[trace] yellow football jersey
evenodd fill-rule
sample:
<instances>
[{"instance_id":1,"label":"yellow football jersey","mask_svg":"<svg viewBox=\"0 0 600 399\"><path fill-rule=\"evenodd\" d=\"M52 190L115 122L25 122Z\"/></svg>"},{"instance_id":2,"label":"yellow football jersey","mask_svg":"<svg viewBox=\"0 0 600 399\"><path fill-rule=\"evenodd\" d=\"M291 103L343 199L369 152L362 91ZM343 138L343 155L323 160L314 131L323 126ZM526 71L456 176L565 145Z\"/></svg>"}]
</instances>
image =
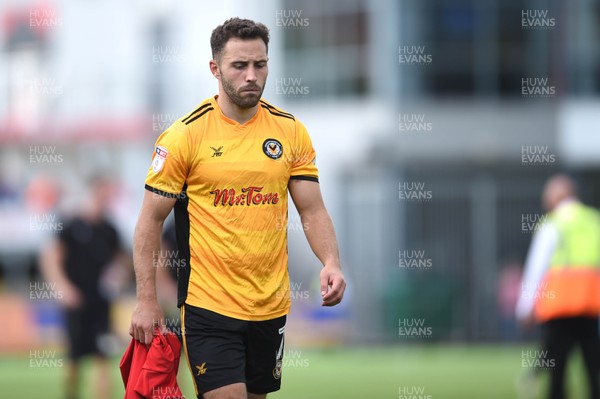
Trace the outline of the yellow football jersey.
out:
<instances>
[{"instance_id":1,"label":"yellow football jersey","mask_svg":"<svg viewBox=\"0 0 600 399\"><path fill-rule=\"evenodd\" d=\"M256 115L243 125L226 117L219 108L215 96L202 102L198 108L171 125L157 140L151 166L146 177L146 189L158 194L177 198L175 213L179 258L178 281L178 305L185 303L210 310L226 316L244 320L267 320L288 314L290 306L289 292L284 287L289 287L287 241L288 184L290 179L304 179L318 182L318 173L315 163L315 152L305 127L294 116L275 107L261 99Z\"/></svg>"}]
</instances>

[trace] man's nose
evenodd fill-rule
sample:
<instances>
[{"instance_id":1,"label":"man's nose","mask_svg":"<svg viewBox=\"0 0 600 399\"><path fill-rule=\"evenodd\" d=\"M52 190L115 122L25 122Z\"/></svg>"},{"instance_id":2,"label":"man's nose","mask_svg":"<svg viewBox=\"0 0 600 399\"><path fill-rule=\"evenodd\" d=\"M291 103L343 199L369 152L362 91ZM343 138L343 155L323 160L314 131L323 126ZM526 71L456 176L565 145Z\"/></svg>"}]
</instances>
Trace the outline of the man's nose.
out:
<instances>
[{"instance_id":1,"label":"man's nose","mask_svg":"<svg viewBox=\"0 0 600 399\"><path fill-rule=\"evenodd\" d=\"M246 76L245 80L247 81L245 82L254 82L257 80L256 71L254 67L255 66L249 66L247 70Z\"/></svg>"}]
</instances>

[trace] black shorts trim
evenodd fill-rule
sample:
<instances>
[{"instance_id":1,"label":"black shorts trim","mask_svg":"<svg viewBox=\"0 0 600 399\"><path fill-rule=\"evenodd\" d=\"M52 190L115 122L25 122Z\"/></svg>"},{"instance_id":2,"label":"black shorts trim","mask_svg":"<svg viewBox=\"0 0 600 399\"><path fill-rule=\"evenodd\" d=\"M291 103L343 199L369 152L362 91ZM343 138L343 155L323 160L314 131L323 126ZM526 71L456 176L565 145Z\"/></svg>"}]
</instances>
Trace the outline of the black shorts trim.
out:
<instances>
[{"instance_id":1,"label":"black shorts trim","mask_svg":"<svg viewBox=\"0 0 600 399\"><path fill-rule=\"evenodd\" d=\"M237 383L245 383L247 391L256 394L264 394L280 390L286 316L264 321L249 321L232 318L204 309L185 304L181 307L182 317L182 337L188 365L192 374L198 398L202 398L203 393L225 386Z\"/></svg>"}]
</instances>

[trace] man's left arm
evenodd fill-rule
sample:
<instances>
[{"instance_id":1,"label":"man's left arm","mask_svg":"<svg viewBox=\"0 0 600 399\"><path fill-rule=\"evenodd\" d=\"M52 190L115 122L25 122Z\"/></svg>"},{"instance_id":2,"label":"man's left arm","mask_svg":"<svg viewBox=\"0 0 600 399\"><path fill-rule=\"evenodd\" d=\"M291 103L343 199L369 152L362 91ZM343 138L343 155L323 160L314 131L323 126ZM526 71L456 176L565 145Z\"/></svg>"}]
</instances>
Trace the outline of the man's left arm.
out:
<instances>
[{"instance_id":1,"label":"man's left arm","mask_svg":"<svg viewBox=\"0 0 600 399\"><path fill-rule=\"evenodd\" d=\"M338 246L332 221L325 207L320 190L319 183L313 181L297 179L291 179L288 188L301 218L302 225L306 227L304 231L311 248L324 266L320 274L320 281L323 306L334 306L340 303L343 297L346 285L341 269Z\"/></svg>"}]
</instances>

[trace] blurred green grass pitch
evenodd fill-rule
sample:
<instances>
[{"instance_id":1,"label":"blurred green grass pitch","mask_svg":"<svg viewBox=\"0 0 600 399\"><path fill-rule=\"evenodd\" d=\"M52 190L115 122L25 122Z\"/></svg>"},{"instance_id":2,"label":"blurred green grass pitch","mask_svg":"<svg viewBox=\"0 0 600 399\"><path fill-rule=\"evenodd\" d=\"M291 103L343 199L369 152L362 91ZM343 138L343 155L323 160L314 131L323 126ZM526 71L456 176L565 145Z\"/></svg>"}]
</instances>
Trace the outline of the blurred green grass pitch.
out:
<instances>
[{"instance_id":1,"label":"blurred green grass pitch","mask_svg":"<svg viewBox=\"0 0 600 399\"><path fill-rule=\"evenodd\" d=\"M521 365L521 350L539 349L533 346L457 346L439 345L419 346L402 346L346 347L319 350L291 349L302 359L293 367L284 367L282 390L268 396L274 399L369 398L374 399L398 399L400 387L424 387L424 398L443 399L497 398L502 399L519 398L516 387L517 381L527 372ZM18 357L4 357L0 359L0 398L62 398L63 368L30 368L28 356ZM580 356L576 355L571 361L568 373L568 386L574 389L573 399L585 398L585 382ZM193 386L185 358L182 357L179 378L185 398L195 398ZM114 380L113 398L122 398L124 393L118 369L119 358L112 359ZM87 363L82 387L90 387L89 367ZM87 392L81 399L93 398ZM538 379L545 387L545 376Z\"/></svg>"}]
</instances>

